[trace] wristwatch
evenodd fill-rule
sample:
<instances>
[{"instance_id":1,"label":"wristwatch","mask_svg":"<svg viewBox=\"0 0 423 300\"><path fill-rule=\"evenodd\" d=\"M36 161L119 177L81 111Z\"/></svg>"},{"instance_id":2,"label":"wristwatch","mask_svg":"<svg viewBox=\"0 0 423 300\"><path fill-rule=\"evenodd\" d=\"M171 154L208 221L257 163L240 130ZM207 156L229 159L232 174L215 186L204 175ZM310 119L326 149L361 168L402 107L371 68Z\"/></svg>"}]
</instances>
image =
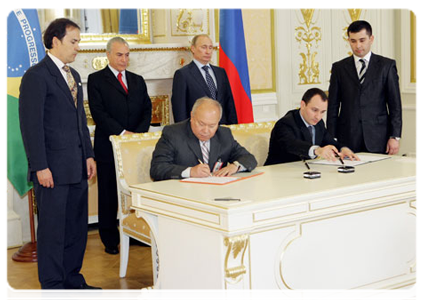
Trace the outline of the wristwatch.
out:
<instances>
[{"instance_id":1,"label":"wristwatch","mask_svg":"<svg viewBox=\"0 0 423 300\"><path fill-rule=\"evenodd\" d=\"M393 136L389 138L394 139L397 141L400 141L401 138L399 137L393 137Z\"/></svg>"}]
</instances>

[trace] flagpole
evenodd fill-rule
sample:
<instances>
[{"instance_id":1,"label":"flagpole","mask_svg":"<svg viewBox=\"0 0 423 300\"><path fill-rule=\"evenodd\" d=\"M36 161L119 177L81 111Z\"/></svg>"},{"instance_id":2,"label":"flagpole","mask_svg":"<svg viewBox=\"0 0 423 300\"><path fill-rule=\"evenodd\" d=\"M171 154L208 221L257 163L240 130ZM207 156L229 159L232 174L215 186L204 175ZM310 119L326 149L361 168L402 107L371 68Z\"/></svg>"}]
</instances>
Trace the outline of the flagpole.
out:
<instances>
[{"instance_id":1,"label":"flagpole","mask_svg":"<svg viewBox=\"0 0 423 300\"><path fill-rule=\"evenodd\" d=\"M29 215L30 229L31 237L31 241L23 245L18 251L13 254L12 259L18 262L37 262L37 244L35 238L34 214L34 192L33 188L28 192Z\"/></svg>"}]
</instances>

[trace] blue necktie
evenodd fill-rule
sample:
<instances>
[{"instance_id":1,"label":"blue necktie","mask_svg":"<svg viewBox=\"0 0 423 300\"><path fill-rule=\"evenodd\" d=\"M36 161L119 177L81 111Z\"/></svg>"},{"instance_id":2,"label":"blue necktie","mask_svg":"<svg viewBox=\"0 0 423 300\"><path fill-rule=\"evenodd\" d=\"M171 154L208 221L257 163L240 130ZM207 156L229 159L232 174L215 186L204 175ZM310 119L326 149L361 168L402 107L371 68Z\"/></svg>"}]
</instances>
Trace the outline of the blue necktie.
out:
<instances>
[{"instance_id":1,"label":"blue necktie","mask_svg":"<svg viewBox=\"0 0 423 300\"><path fill-rule=\"evenodd\" d=\"M217 100L216 97L216 90L217 90L214 82L210 74L208 68L210 67L206 65L202 67L206 74L206 82L210 91L211 95L211 98Z\"/></svg>"}]
</instances>

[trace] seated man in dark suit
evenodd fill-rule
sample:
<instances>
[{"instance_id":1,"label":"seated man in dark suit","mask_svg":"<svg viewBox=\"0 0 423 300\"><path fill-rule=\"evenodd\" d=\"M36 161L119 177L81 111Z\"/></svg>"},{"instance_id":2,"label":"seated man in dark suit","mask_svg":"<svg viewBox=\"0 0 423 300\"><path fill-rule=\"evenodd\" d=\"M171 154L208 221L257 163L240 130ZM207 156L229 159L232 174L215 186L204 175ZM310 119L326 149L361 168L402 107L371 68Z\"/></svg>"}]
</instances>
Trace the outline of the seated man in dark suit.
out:
<instances>
[{"instance_id":1,"label":"seated man in dark suit","mask_svg":"<svg viewBox=\"0 0 423 300\"><path fill-rule=\"evenodd\" d=\"M251 171L256 167L257 163L255 157L235 141L229 128L219 126L219 122L222 116L222 107L218 101L207 98L200 98L195 103L191 112L191 118L178 123L166 126L163 130L162 135L158 142L154 151L151 163L150 174L153 180L177 179L189 177L228 176L241 171Z\"/></svg>"},{"instance_id":2,"label":"seated man in dark suit","mask_svg":"<svg viewBox=\"0 0 423 300\"><path fill-rule=\"evenodd\" d=\"M339 144L329 133L326 129L322 118L328 107L328 99L326 94L321 90L317 88L311 88L305 92L302 99L300 109L290 111L276 123L271 134L268 157L264 165L269 165L319 157L334 161L337 159L335 155L339 155L341 158L348 157L352 160L360 160L350 149Z\"/></svg>"}]
</instances>

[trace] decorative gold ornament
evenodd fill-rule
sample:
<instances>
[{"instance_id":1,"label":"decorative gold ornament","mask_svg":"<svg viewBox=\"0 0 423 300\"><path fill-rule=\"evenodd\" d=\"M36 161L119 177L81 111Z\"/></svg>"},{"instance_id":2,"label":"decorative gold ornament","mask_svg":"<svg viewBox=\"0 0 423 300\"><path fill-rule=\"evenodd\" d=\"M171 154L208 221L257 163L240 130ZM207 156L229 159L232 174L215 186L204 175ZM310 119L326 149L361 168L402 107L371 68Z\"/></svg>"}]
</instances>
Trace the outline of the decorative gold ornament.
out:
<instances>
[{"instance_id":1,"label":"decorative gold ornament","mask_svg":"<svg viewBox=\"0 0 423 300\"><path fill-rule=\"evenodd\" d=\"M101 70L107 66L108 65L108 61L107 57L94 57L92 61L92 65L93 69L97 70Z\"/></svg>"},{"instance_id":2,"label":"decorative gold ornament","mask_svg":"<svg viewBox=\"0 0 423 300\"><path fill-rule=\"evenodd\" d=\"M194 34L198 32L202 32L203 30L203 24L201 21L198 25L193 19L193 11L195 10L189 9L180 9L177 19L176 26L177 32L181 32L185 33Z\"/></svg>"},{"instance_id":3,"label":"decorative gold ornament","mask_svg":"<svg viewBox=\"0 0 423 300\"><path fill-rule=\"evenodd\" d=\"M83 103L84 108L86 116L87 121L87 125L89 126L91 125L95 125L95 123L92 117L89 106L88 100L84 100Z\"/></svg>"},{"instance_id":4,"label":"decorative gold ornament","mask_svg":"<svg viewBox=\"0 0 423 300\"><path fill-rule=\"evenodd\" d=\"M317 22L313 22L314 9L300 9L304 20L305 21L300 23L306 26L300 26L295 28L296 34L295 38L300 44L304 41L308 53L299 53L302 58L302 62L299 67L299 85L314 84L320 84L319 75L320 73L319 68L319 64L316 60L317 52L312 53L311 48L314 42L316 43L316 47L318 47L318 42L321 41L321 28L314 25Z\"/></svg>"},{"instance_id":5,"label":"decorative gold ornament","mask_svg":"<svg viewBox=\"0 0 423 300\"><path fill-rule=\"evenodd\" d=\"M167 95L159 95L157 96L151 96L152 108L152 115L151 124L158 124L161 126L168 125L169 123L169 96Z\"/></svg>"},{"instance_id":6,"label":"decorative gold ornament","mask_svg":"<svg viewBox=\"0 0 423 300\"><path fill-rule=\"evenodd\" d=\"M351 18L352 23L353 22L359 20L361 15L362 9L348 9L349 14Z\"/></svg>"},{"instance_id":7,"label":"decorative gold ornament","mask_svg":"<svg viewBox=\"0 0 423 300\"><path fill-rule=\"evenodd\" d=\"M244 256L248 245L249 237L248 235L240 235L242 236L228 237L224 238L224 244L227 248L227 251L225 259L225 277L230 280L237 282L242 279L241 275L246 274L247 270L244 264Z\"/></svg>"},{"instance_id":8,"label":"decorative gold ornament","mask_svg":"<svg viewBox=\"0 0 423 300\"><path fill-rule=\"evenodd\" d=\"M347 33L348 28L351 23L356 21L360 19L361 17L362 9L348 9L348 11L351 21L347 26L343 28L343 38L347 43L348 41L348 31ZM352 52L350 51L349 50L348 55L352 55Z\"/></svg>"}]
</instances>

